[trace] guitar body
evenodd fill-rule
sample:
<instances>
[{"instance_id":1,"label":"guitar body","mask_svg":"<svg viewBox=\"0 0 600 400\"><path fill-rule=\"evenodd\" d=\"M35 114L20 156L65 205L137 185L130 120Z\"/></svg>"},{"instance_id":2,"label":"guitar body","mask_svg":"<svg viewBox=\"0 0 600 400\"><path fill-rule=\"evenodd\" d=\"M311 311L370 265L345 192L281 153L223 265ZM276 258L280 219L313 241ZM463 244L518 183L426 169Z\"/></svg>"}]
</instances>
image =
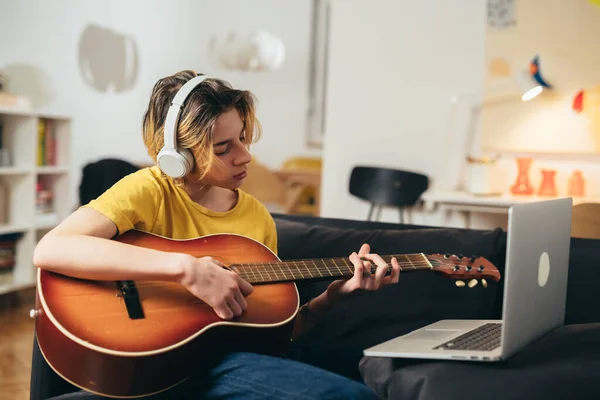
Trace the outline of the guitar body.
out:
<instances>
[{"instance_id":1,"label":"guitar body","mask_svg":"<svg viewBox=\"0 0 600 400\"><path fill-rule=\"evenodd\" d=\"M165 390L185 380L207 357L233 351L251 351L274 355L281 355L289 342L295 316L299 306L299 296L295 283L289 282L254 285L254 292L247 298L248 308L241 316L228 321L220 319L210 306L198 299L177 283L141 281L135 282L145 317L137 319L130 318L123 297L114 281L92 281L72 278L45 270L38 270L36 336L43 356L56 373L78 387L101 395L113 397L140 397ZM187 240L173 240L133 230L119 236L115 240L143 247L172 252L188 253L196 257L210 256L228 265L236 263L280 261L267 247L247 237L227 234L213 235Z\"/></svg>"}]
</instances>

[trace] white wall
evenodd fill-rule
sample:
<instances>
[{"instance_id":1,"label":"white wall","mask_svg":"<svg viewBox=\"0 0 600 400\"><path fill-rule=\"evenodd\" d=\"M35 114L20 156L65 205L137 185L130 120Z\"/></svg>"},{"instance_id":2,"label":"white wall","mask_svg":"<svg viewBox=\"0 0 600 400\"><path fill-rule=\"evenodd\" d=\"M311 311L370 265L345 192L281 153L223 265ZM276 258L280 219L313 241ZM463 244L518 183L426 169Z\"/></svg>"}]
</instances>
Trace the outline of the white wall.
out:
<instances>
[{"instance_id":1,"label":"white wall","mask_svg":"<svg viewBox=\"0 0 600 400\"><path fill-rule=\"evenodd\" d=\"M454 139L448 144L449 101L452 96L481 91L483 82L486 2L478 0L431 0L409 1L387 0L332 0L332 7L326 128L324 148L324 170L322 194L322 216L335 218L366 219L368 204L348 194L348 183L352 166L359 164L365 164L412 170L427 173L434 181L443 179L443 172L449 168L446 159L454 166L461 156L455 148L460 149ZM386 210L382 215L382 220L398 221L398 211ZM418 215L412 221L418 223L436 223Z\"/></svg>"},{"instance_id":2,"label":"white wall","mask_svg":"<svg viewBox=\"0 0 600 400\"><path fill-rule=\"evenodd\" d=\"M28 66L45 92L38 100L42 111L69 115L73 117L72 165L74 169L73 192L79 183L80 169L85 163L103 157L122 157L137 162L149 162L141 138L141 118L154 83L161 77L183 69L194 69L227 79L236 87L253 90L259 100L258 115L264 127L264 138L252 148L256 156L269 166L276 167L289 156L316 153L304 147L305 114L306 110L310 41L311 0L282 2L277 0L180 0L175 1L141 0L120 1L116 0L91 1L59 0L50 2L39 0L22 1L0 0L0 69L17 64ZM139 76L132 90L120 93L100 93L85 84L79 72L77 52L80 33L89 24L96 24L130 36L137 44L139 55ZM282 69L272 73L233 73L213 70L206 61L209 35L234 30L249 31L261 28L279 35L286 45L286 59Z\"/></svg>"}]
</instances>

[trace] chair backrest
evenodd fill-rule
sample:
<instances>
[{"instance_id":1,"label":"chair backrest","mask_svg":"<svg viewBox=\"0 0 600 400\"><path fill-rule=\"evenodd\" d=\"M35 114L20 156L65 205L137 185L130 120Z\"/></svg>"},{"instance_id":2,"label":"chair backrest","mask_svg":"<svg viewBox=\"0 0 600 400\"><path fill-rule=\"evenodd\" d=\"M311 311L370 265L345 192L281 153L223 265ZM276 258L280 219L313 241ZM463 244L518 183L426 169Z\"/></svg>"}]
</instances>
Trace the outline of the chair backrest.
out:
<instances>
[{"instance_id":1,"label":"chair backrest","mask_svg":"<svg viewBox=\"0 0 600 400\"><path fill-rule=\"evenodd\" d=\"M137 171L141 168L125 160L119 159L105 158L85 165L82 171L82 175L79 187L79 205L84 205L97 198L121 179L126 176Z\"/></svg>"},{"instance_id":2,"label":"chair backrest","mask_svg":"<svg viewBox=\"0 0 600 400\"><path fill-rule=\"evenodd\" d=\"M600 203L581 203L573 206L572 218L571 235L573 237L596 239L600 239Z\"/></svg>"},{"instance_id":3,"label":"chair backrest","mask_svg":"<svg viewBox=\"0 0 600 400\"><path fill-rule=\"evenodd\" d=\"M429 187L429 180L428 176L414 172L378 167L357 166L352 169L349 185L349 192L353 195L360 198L380 205L401 206L411 206L415 204L422 194Z\"/></svg>"}]
</instances>

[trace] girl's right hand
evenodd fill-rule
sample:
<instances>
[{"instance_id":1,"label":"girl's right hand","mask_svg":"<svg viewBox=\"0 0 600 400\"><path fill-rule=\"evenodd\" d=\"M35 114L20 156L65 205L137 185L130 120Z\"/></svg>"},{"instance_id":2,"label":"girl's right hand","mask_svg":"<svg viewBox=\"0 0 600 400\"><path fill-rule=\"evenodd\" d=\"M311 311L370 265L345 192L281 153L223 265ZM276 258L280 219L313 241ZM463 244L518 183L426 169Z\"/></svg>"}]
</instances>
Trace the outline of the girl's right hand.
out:
<instances>
[{"instance_id":1,"label":"girl's right hand","mask_svg":"<svg viewBox=\"0 0 600 400\"><path fill-rule=\"evenodd\" d=\"M184 264L182 277L179 282L194 295L202 300L212 307L216 313L220 318L228 320L240 315L247 307L247 302L245 297L251 294L253 290L252 285L243 279L237 274L224 268L222 263L219 261L207 256L207 257L188 259Z\"/></svg>"}]
</instances>

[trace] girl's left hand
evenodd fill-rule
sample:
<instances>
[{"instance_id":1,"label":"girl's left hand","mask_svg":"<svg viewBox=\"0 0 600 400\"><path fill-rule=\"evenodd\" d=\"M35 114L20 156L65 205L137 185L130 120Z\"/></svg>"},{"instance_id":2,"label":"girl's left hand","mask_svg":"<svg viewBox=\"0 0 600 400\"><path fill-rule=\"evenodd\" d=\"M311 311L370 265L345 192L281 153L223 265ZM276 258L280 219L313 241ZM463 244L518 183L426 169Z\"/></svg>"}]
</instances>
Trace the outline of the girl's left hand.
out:
<instances>
[{"instance_id":1,"label":"girl's left hand","mask_svg":"<svg viewBox=\"0 0 600 400\"><path fill-rule=\"evenodd\" d=\"M358 290L374 291L385 285L394 284L399 281L400 267L396 258L392 258L391 263L392 271L389 276L385 276L389 266L378 254L370 254L370 246L367 244L363 244L360 249L358 255L355 251L349 256L354 266L354 274L352 278L343 280L337 280L331 283L327 289L327 294L330 301L336 302L345 296ZM375 274L364 274L365 271L369 272L371 270L371 260L377 267ZM360 258L364 258L370 261L364 261Z\"/></svg>"}]
</instances>

